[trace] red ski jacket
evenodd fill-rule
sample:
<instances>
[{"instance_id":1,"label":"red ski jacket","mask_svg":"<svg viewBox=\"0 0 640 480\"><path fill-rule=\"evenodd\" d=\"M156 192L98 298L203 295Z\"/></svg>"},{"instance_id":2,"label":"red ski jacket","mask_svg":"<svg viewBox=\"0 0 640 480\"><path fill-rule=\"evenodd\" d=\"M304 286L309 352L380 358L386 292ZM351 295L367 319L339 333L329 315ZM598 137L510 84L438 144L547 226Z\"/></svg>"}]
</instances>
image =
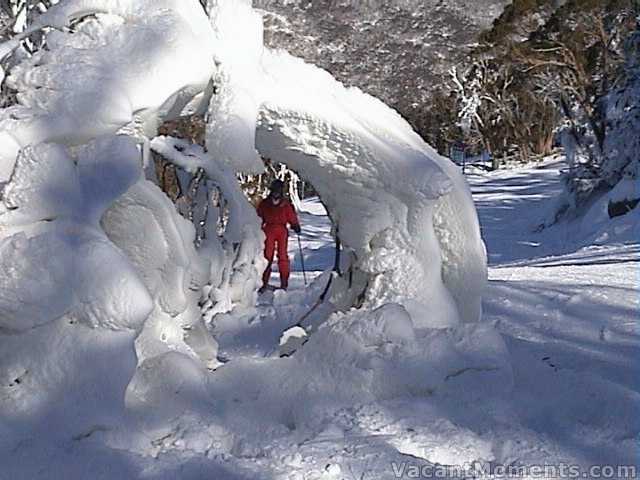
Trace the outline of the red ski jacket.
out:
<instances>
[{"instance_id":1,"label":"red ski jacket","mask_svg":"<svg viewBox=\"0 0 640 480\"><path fill-rule=\"evenodd\" d=\"M273 204L270 198L266 198L260 203L257 209L258 216L263 220L263 227L271 225L280 225L286 227L287 223L294 227L300 224L295 210L289 201L282 199L278 205Z\"/></svg>"}]
</instances>

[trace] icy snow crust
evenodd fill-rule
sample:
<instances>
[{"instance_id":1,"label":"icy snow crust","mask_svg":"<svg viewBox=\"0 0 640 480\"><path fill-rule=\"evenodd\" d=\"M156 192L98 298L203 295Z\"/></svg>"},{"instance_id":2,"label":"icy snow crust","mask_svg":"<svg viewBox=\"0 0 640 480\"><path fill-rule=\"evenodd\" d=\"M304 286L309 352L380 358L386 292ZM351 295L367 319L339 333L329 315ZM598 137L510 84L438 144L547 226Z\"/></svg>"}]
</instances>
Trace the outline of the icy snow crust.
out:
<instances>
[{"instance_id":1,"label":"icy snow crust","mask_svg":"<svg viewBox=\"0 0 640 480\"><path fill-rule=\"evenodd\" d=\"M508 354L498 333L479 321L481 294L486 281L486 256L468 187L455 167L428 147L393 110L355 89L346 89L327 73L283 53L263 50L260 18L247 1L209 1L210 19L195 0L67 1L51 8L34 28L49 25L48 48L17 64L5 80L18 91L19 105L0 111L0 182L4 182L0 210L0 447L4 453L25 447L39 459L27 465L14 457L6 471L31 478L50 474L84 477L91 468L105 468L103 478L138 478L142 469L151 478L174 478L172 468L194 457L220 467L220 478L254 478L264 455L275 460L274 475L303 467L283 452L306 439L334 433L328 419L343 409L406 398L476 398L509 392L512 384ZM257 216L239 188L234 173L262 169L259 153L294 167L318 188L345 248L344 277L334 281L323 319L317 318L308 340L290 360L277 358L278 342L262 357L236 356L221 368L215 336L225 334L224 321L245 330L254 322L270 322L281 331L295 323L321 293L329 275L321 276L305 294L304 304L286 303L287 315L279 315L277 307L255 310L257 282L263 266L261 230ZM149 149L191 175L201 171L225 198L226 230L217 232L218 216L187 221L155 183ZM179 116L183 111L207 113L206 149L175 138L156 136L158 122ZM92 450L124 453L137 466L110 473L108 464L91 467ZM68 470L39 473L33 468L49 463ZM68 444L73 458L53 461ZM256 468L243 473L247 458L255 458ZM195 235L201 219L205 223L203 239ZM3 52L19 47L16 42L0 47ZM409 447L392 444L398 456ZM71 31L65 28L73 20L83 19ZM339 476L339 464L326 471Z\"/></svg>"}]
</instances>

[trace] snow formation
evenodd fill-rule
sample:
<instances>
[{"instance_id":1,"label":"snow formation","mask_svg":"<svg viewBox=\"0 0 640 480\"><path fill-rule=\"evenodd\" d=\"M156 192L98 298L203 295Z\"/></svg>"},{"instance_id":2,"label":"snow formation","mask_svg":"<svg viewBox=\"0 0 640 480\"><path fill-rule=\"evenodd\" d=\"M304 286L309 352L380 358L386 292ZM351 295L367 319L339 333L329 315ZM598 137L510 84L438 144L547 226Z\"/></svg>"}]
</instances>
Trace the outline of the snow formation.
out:
<instances>
[{"instance_id":1,"label":"snow formation","mask_svg":"<svg viewBox=\"0 0 640 480\"><path fill-rule=\"evenodd\" d=\"M163 106L173 101L180 91L200 91L209 81L213 67L213 33L197 2L153 1L127 1L71 0L58 5L39 17L39 24L27 31L46 26L56 28L47 37L48 50L43 49L11 70L6 80L9 86L18 91L19 105L6 109L0 117L0 181L7 181L19 148L32 144L50 141L68 144L82 144L101 134L112 134L140 113L149 122ZM74 34L63 33L64 28L74 19L86 17L95 14L79 24Z\"/></svg>"},{"instance_id":2,"label":"snow formation","mask_svg":"<svg viewBox=\"0 0 640 480\"><path fill-rule=\"evenodd\" d=\"M61 427L54 434L65 440L100 436L108 446L146 456L168 451L219 452L242 457L255 420L232 416L233 398L261 390L253 406L265 412L264 422L277 432L297 425L318 426L326 412L363 398L367 401L405 395L425 396L450 389L458 393L470 385L479 389L491 378L508 390L511 372L505 347L493 329L479 324L481 295L486 279L486 256L468 186L454 165L427 146L399 115L374 98L341 85L327 73L286 54L263 49L260 18L247 1L221 0L208 2L209 18L196 0L69 0L51 8L30 31L46 27L48 48L18 63L4 80L18 92L19 104L0 111L0 182L4 182L0 210L0 376L4 416L0 423L3 450L28 439L38 445L41 418ZM259 153L289 165L314 184L327 208L344 247L343 275L332 284L331 304L341 310L320 326L292 360L239 358L218 372L218 345L213 336L220 315L252 316L263 260L259 220L234 179L236 173L262 169ZM181 183L198 186L200 206L184 218L157 184L151 150L179 168ZM206 115L206 148L181 139L156 136L158 124L186 113ZM300 395L321 409L299 412L301 419L287 417ZM163 444L158 438L175 438L178 431L194 441ZM237 426L232 446L215 443ZM81 405L68 426L65 404ZM214 189L225 200L215 209L209 200ZM4 53L20 47L18 41L0 46Z\"/></svg>"},{"instance_id":3,"label":"snow formation","mask_svg":"<svg viewBox=\"0 0 640 480\"><path fill-rule=\"evenodd\" d=\"M398 114L378 101L356 89L346 89L326 73L282 52L266 52L262 59L269 83L260 84L266 91L260 114L256 145L266 158L277 158L312 181L337 228L340 240L354 252L351 266L366 287L365 307L376 307L389 302L400 302L412 311L417 327L455 326L461 321L474 322L480 318L480 298L486 277L486 259L472 201L460 173L421 139Z\"/></svg>"}]
</instances>

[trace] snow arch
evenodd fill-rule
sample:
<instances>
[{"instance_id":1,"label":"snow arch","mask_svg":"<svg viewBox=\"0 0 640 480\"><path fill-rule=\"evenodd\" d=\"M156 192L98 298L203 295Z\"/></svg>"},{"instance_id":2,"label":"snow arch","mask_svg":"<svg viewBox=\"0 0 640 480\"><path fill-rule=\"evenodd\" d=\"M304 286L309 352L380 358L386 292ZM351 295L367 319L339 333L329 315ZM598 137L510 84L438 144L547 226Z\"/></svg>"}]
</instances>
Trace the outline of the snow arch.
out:
<instances>
[{"instance_id":1,"label":"snow arch","mask_svg":"<svg viewBox=\"0 0 640 480\"><path fill-rule=\"evenodd\" d=\"M248 2L223 0L209 2L210 20L205 17L197 2L162 1L165 9L147 17L146 2L69 0L42 16L42 24L61 28L77 16L99 11L102 16L80 25L85 36L56 35L57 59L43 54L21 63L11 72L10 81L21 91L23 102L1 118L3 145L0 149L0 172L10 172L20 147L50 141L81 145L97 135L112 133L125 124L141 124L143 133L153 131L157 119L179 115L185 107L199 112L208 104L207 140L208 154L199 162L222 178L233 172L257 171L262 167L257 150L298 170L316 185L339 228L341 241L356 254L351 265L357 273L357 289L366 288L364 306L373 308L389 302L401 303L413 313L419 326L443 327L480 318L480 297L486 278L486 257L468 187L455 167L429 147L394 110L356 89L346 88L327 73L285 53L263 48L261 19ZM161 36L171 39L159 52L151 52L161 63L154 68L174 72L159 82L153 70L134 60L115 65L118 50L124 45L148 45ZM76 80L68 84L67 64L74 64L80 54L91 78L105 71L121 71L121 77L110 76L96 96L90 83ZM207 73L214 75L207 89ZM201 42L206 48L194 47Z\"/></svg>"},{"instance_id":2,"label":"snow arch","mask_svg":"<svg viewBox=\"0 0 640 480\"><path fill-rule=\"evenodd\" d=\"M402 303L412 314L418 327L440 327L479 320L481 311L480 300L486 277L486 257L472 200L465 181L455 166L428 146L394 110L356 89L346 88L327 73L282 52L264 52L262 64L269 80L259 111L255 142L257 150L265 156L285 163L311 181L319 192L336 225L342 243L354 252L351 265L358 278L353 291L341 300L350 307L364 288L364 307L375 308L390 302Z\"/></svg>"},{"instance_id":3,"label":"snow arch","mask_svg":"<svg viewBox=\"0 0 640 480\"><path fill-rule=\"evenodd\" d=\"M338 228L341 241L356 254L352 267L359 272L357 286L344 302L352 307L357 289L366 288L364 306L375 307L390 302L400 302L412 313L417 325L425 327L444 327L478 320L481 314L481 296L486 280L486 255L473 202L466 182L456 167L426 144L399 114L378 100L354 88L346 88L327 72L283 52L264 49L262 42L262 26L248 2L216 2L218 15L213 17L214 30L226 44L243 45L243 55L234 50L224 50L222 68L214 77L217 93L210 103L209 116L217 120L208 124L207 147L228 167L238 172L259 171L262 167L256 150L265 156L289 165L315 185ZM228 20L232 14L235 24L246 28L230 28Z\"/></svg>"}]
</instances>

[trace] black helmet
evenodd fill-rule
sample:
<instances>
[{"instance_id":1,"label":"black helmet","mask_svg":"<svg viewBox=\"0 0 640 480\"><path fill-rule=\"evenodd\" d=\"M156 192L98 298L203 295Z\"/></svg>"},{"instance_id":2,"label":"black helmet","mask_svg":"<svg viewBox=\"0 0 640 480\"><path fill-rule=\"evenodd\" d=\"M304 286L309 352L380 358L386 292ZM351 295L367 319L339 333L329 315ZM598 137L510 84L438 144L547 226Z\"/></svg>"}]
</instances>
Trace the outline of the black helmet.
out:
<instances>
[{"instance_id":1,"label":"black helmet","mask_svg":"<svg viewBox=\"0 0 640 480\"><path fill-rule=\"evenodd\" d=\"M275 180L271 183L270 188L270 194L273 195L281 197L284 196L284 189L285 185L283 181L279 180Z\"/></svg>"}]
</instances>

